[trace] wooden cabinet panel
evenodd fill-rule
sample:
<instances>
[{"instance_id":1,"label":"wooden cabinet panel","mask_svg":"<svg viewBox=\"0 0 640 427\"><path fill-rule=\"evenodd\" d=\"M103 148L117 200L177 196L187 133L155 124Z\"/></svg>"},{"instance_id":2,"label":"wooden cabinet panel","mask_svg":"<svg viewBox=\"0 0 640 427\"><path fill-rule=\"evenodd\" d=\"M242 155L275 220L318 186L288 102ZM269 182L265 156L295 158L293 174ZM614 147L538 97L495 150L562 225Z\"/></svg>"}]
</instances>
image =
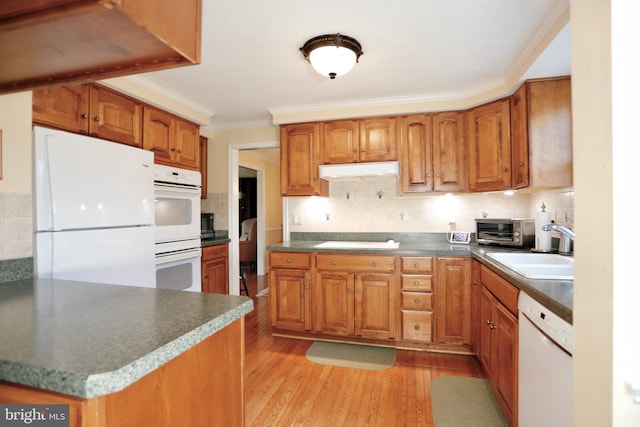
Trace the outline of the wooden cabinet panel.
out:
<instances>
[{"instance_id":1,"label":"wooden cabinet panel","mask_svg":"<svg viewBox=\"0 0 640 427\"><path fill-rule=\"evenodd\" d=\"M311 262L312 258L310 253L300 252L270 252L270 264L271 268L286 268L311 269Z\"/></svg>"},{"instance_id":2,"label":"wooden cabinet panel","mask_svg":"<svg viewBox=\"0 0 640 427\"><path fill-rule=\"evenodd\" d=\"M282 196L308 196L312 195L327 196L329 189L328 182L318 177L318 164L320 156L320 125L316 123L285 125L280 127L281 187Z\"/></svg>"},{"instance_id":3,"label":"wooden cabinet panel","mask_svg":"<svg viewBox=\"0 0 640 427\"><path fill-rule=\"evenodd\" d=\"M481 269L481 283L499 300L500 300L503 305L515 315L517 316L518 312L518 306L517 308L519 290L510 283L488 268L483 266Z\"/></svg>"},{"instance_id":4,"label":"wooden cabinet panel","mask_svg":"<svg viewBox=\"0 0 640 427\"><path fill-rule=\"evenodd\" d=\"M186 121L167 112L148 106L144 106L144 148L154 152L154 161L159 164L194 170L200 170L200 142L199 127L191 122Z\"/></svg>"},{"instance_id":5,"label":"wooden cabinet panel","mask_svg":"<svg viewBox=\"0 0 640 427\"><path fill-rule=\"evenodd\" d=\"M400 149L400 169L401 193L425 193L433 191L433 159L432 136L432 115L422 114L401 117L399 125L400 129L399 151Z\"/></svg>"},{"instance_id":6,"label":"wooden cabinet panel","mask_svg":"<svg viewBox=\"0 0 640 427\"><path fill-rule=\"evenodd\" d=\"M573 186L571 115L571 82L570 77L528 80L511 97L512 166L512 188L520 188L529 186L538 188L569 187Z\"/></svg>"},{"instance_id":7,"label":"wooden cabinet panel","mask_svg":"<svg viewBox=\"0 0 640 427\"><path fill-rule=\"evenodd\" d=\"M494 273L484 266L480 266L480 276L482 280L478 294L479 340L476 352L481 363L489 376L495 395L507 418L512 425L517 425L518 351L518 329L517 312L512 312L504 303L503 296L510 298L515 293L517 299L517 288L500 278L486 273ZM506 287L511 287L513 291L505 291ZM498 294L492 292L495 288Z\"/></svg>"},{"instance_id":8,"label":"wooden cabinet panel","mask_svg":"<svg viewBox=\"0 0 640 427\"><path fill-rule=\"evenodd\" d=\"M354 120L343 120L337 121L326 122L322 124L322 164L337 164L357 162L359 158L359 130L358 121Z\"/></svg>"},{"instance_id":9,"label":"wooden cabinet panel","mask_svg":"<svg viewBox=\"0 0 640 427\"><path fill-rule=\"evenodd\" d=\"M379 339L395 339L397 334L396 330L397 320L397 293L396 278L394 274L379 274L366 273L356 274L355 283L355 334L366 338Z\"/></svg>"},{"instance_id":10,"label":"wooden cabinet panel","mask_svg":"<svg viewBox=\"0 0 640 427\"><path fill-rule=\"evenodd\" d=\"M397 160L397 133L396 125L397 119L394 117L381 117L379 118L364 119L359 121L359 137L360 141L359 145L360 149L359 162L372 162Z\"/></svg>"},{"instance_id":11,"label":"wooden cabinet panel","mask_svg":"<svg viewBox=\"0 0 640 427\"><path fill-rule=\"evenodd\" d=\"M411 292L403 291L401 297L402 298L401 303L402 308L406 309L423 310L433 310L433 294L429 292Z\"/></svg>"},{"instance_id":12,"label":"wooden cabinet panel","mask_svg":"<svg viewBox=\"0 0 640 427\"><path fill-rule=\"evenodd\" d=\"M425 114L408 116L400 118L400 127L401 193L423 193L445 191L450 192L463 191L466 187L464 132L464 114L459 112L449 112L429 115Z\"/></svg>"},{"instance_id":13,"label":"wooden cabinet panel","mask_svg":"<svg viewBox=\"0 0 640 427\"><path fill-rule=\"evenodd\" d=\"M355 329L354 317L355 315L354 297L355 291L355 278L352 273L342 272L319 272L316 276L316 291L314 297L314 307L316 311L316 320L314 326L314 330L318 332L327 333L338 335L354 335Z\"/></svg>"},{"instance_id":14,"label":"wooden cabinet panel","mask_svg":"<svg viewBox=\"0 0 640 427\"><path fill-rule=\"evenodd\" d=\"M401 337L403 341L413 341L423 343L430 343L432 340L432 325L433 311L428 311L402 310L401 316L402 318L402 335Z\"/></svg>"},{"instance_id":15,"label":"wooden cabinet panel","mask_svg":"<svg viewBox=\"0 0 640 427\"><path fill-rule=\"evenodd\" d=\"M202 292L228 294L229 290L228 275L229 275L228 264L228 244L222 244L203 248L202 253Z\"/></svg>"},{"instance_id":16,"label":"wooden cabinet panel","mask_svg":"<svg viewBox=\"0 0 640 427\"><path fill-rule=\"evenodd\" d=\"M466 184L464 123L464 114L459 112L436 113L433 117L433 190L443 192L457 192L465 190Z\"/></svg>"},{"instance_id":17,"label":"wooden cabinet panel","mask_svg":"<svg viewBox=\"0 0 640 427\"><path fill-rule=\"evenodd\" d=\"M470 191L487 191L510 189L511 181L510 106L509 99L493 102L467 111L468 123L468 147L469 187Z\"/></svg>"},{"instance_id":18,"label":"wooden cabinet panel","mask_svg":"<svg viewBox=\"0 0 640 427\"><path fill-rule=\"evenodd\" d=\"M425 292L427 291L431 291L433 287L432 280L433 279L431 275L422 275L406 274L402 274L401 281L401 286L403 291L406 290L421 291Z\"/></svg>"},{"instance_id":19,"label":"wooden cabinet panel","mask_svg":"<svg viewBox=\"0 0 640 427\"><path fill-rule=\"evenodd\" d=\"M96 137L137 147L142 147L142 104L138 101L96 84L87 84L75 86L62 86L39 89L33 91L33 122L39 124L77 133L87 134Z\"/></svg>"},{"instance_id":20,"label":"wooden cabinet panel","mask_svg":"<svg viewBox=\"0 0 640 427\"><path fill-rule=\"evenodd\" d=\"M472 349L476 355L479 353L478 348L479 350L481 320L480 309L481 291L482 287L481 284L480 271L481 265L478 261L474 260L472 262L471 277L472 284L471 299L471 345Z\"/></svg>"},{"instance_id":21,"label":"wooden cabinet panel","mask_svg":"<svg viewBox=\"0 0 640 427\"><path fill-rule=\"evenodd\" d=\"M471 260L467 258L438 258L437 287L435 291L436 297L436 337L438 344L463 345L471 343Z\"/></svg>"},{"instance_id":22,"label":"wooden cabinet panel","mask_svg":"<svg viewBox=\"0 0 640 427\"><path fill-rule=\"evenodd\" d=\"M56 0L20 2L15 1L0 1L0 50L2 65L0 69L0 92L10 92L71 82L92 81L191 64L200 62L201 0L184 0L177 8L172 0L148 0L122 1L106 3L101 0Z\"/></svg>"},{"instance_id":23,"label":"wooden cabinet panel","mask_svg":"<svg viewBox=\"0 0 640 427\"><path fill-rule=\"evenodd\" d=\"M273 269L269 272L270 304L270 314L271 324L273 327L292 331L305 331L311 329L311 319L310 294L311 274L309 270L287 269Z\"/></svg>"},{"instance_id":24,"label":"wooden cabinet panel","mask_svg":"<svg viewBox=\"0 0 640 427\"><path fill-rule=\"evenodd\" d=\"M140 102L98 85L91 85L90 90L89 121L89 134L98 137L137 147L142 147L142 105Z\"/></svg>"},{"instance_id":25,"label":"wooden cabinet panel","mask_svg":"<svg viewBox=\"0 0 640 427\"><path fill-rule=\"evenodd\" d=\"M76 85L72 86L56 86L43 88L33 91L32 110L32 117L33 123L65 130L76 133L88 133L89 107L89 85Z\"/></svg>"},{"instance_id":26,"label":"wooden cabinet panel","mask_svg":"<svg viewBox=\"0 0 640 427\"><path fill-rule=\"evenodd\" d=\"M417 256L403 256L401 259L401 266L403 273L408 273L433 272L433 257Z\"/></svg>"},{"instance_id":27,"label":"wooden cabinet panel","mask_svg":"<svg viewBox=\"0 0 640 427\"><path fill-rule=\"evenodd\" d=\"M395 256L373 255L349 255L334 253L336 254L316 254L316 265L319 270L348 271L392 272L395 271Z\"/></svg>"}]
</instances>

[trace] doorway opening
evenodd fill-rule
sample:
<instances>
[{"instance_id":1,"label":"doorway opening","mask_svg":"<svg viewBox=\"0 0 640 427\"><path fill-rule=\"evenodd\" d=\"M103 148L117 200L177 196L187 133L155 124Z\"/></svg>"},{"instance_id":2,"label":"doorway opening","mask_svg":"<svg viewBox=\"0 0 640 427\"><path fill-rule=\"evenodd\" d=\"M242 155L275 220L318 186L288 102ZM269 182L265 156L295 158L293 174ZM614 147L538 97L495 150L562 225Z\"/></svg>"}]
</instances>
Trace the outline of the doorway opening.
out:
<instances>
[{"instance_id":1,"label":"doorway opening","mask_svg":"<svg viewBox=\"0 0 640 427\"><path fill-rule=\"evenodd\" d=\"M228 190L229 228L230 232L229 237L229 294L240 295L240 271L239 252L240 232L241 228L240 213L240 167L251 169L248 165L241 165L239 159L239 151L244 150L250 150L271 149L279 147L279 141L265 141L252 143L235 143L229 144L228 153ZM256 238L257 242L256 271L257 275L265 275L264 259L265 255L265 213L266 209L265 202L265 180L264 171L255 169L256 175L255 187L256 199L257 234Z\"/></svg>"}]
</instances>

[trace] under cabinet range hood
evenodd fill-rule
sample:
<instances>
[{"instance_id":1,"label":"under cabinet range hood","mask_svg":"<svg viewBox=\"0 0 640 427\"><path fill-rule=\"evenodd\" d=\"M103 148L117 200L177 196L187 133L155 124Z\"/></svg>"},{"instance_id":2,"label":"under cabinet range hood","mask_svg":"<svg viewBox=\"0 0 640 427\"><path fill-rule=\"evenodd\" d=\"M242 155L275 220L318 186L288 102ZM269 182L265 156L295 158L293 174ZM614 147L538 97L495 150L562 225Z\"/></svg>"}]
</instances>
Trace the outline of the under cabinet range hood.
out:
<instances>
[{"instance_id":1,"label":"under cabinet range hood","mask_svg":"<svg viewBox=\"0 0 640 427\"><path fill-rule=\"evenodd\" d=\"M390 161L388 162L377 162L357 163L322 165L319 166L319 178L329 181L350 180L355 180L359 179L368 180L385 175L392 175L397 176L399 173L399 165L398 161Z\"/></svg>"}]
</instances>

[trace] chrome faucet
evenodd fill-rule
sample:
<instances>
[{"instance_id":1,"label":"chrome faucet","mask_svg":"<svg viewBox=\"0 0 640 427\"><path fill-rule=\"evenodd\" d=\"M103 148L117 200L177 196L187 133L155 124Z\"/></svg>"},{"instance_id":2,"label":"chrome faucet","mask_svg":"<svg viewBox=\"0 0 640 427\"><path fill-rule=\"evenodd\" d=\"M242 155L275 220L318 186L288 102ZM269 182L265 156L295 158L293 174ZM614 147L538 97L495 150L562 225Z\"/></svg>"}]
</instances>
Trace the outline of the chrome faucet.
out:
<instances>
[{"instance_id":1,"label":"chrome faucet","mask_svg":"<svg viewBox=\"0 0 640 427\"><path fill-rule=\"evenodd\" d=\"M556 231L560 233L560 241L558 249L558 254L563 255L573 255L572 247L571 245L573 240L575 240L575 235L574 231L570 228L565 226L552 223L541 226L543 231Z\"/></svg>"}]
</instances>

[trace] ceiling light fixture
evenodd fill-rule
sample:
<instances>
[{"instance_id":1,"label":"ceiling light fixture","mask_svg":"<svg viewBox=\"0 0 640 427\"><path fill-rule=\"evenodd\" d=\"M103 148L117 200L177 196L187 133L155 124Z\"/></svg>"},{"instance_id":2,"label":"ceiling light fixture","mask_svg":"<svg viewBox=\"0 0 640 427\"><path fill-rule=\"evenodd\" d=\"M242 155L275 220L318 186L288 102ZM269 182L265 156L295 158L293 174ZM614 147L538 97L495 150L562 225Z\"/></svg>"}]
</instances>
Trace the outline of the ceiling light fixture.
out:
<instances>
[{"instance_id":1,"label":"ceiling light fixture","mask_svg":"<svg viewBox=\"0 0 640 427\"><path fill-rule=\"evenodd\" d=\"M363 53L360 44L356 39L338 33L336 34L328 34L315 37L307 41L300 49L306 60L310 62L314 69L321 75L327 76L331 79L345 74L350 71Z\"/></svg>"}]
</instances>

